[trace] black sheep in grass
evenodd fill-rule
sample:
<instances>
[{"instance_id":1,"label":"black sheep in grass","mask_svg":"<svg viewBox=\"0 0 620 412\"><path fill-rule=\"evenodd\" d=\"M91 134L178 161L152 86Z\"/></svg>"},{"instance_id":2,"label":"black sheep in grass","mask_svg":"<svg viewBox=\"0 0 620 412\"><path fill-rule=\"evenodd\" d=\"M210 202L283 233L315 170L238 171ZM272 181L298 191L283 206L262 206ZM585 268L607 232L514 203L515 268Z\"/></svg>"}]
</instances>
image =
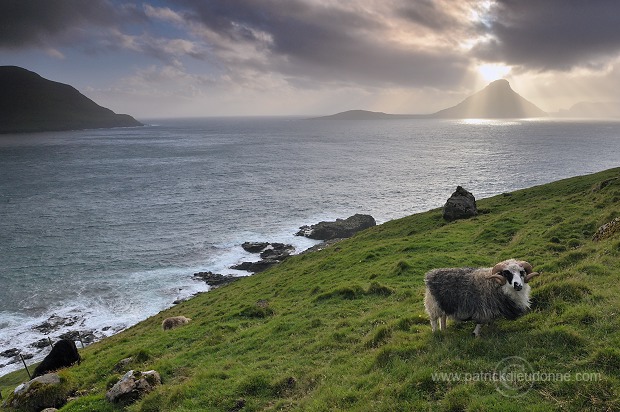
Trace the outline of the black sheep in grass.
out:
<instances>
[{"instance_id":1,"label":"black sheep in grass","mask_svg":"<svg viewBox=\"0 0 620 412\"><path fill-rule=\"evenodd\" d=\"M63 339L54 344L51 351L36 368L32 377L34 378L59 369L70 366L76 363L80 364L81 359L74 341L67 339Z\"/></svg>"}]
</instances>

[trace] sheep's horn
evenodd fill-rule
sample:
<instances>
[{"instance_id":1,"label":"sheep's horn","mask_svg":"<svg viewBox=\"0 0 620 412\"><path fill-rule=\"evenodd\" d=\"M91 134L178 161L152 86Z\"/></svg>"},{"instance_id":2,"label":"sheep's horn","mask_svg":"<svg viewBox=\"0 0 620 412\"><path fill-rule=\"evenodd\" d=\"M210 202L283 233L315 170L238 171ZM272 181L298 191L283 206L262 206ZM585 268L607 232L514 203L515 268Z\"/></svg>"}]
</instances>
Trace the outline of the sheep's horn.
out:
<instances>
[{"instance_id":1,"label":"sheep's horn","mask_svg":"<svg viewBox=\"0 0 620 412\"><path fill-rule=\"evenodd\" d=\"M488 275L487 279L494 279L498 281L501 285L505 285L507 283L507 279L504 277L500 275L496 274L493 274L489 276Z\"/></svg>"},{"instance_id":2,"label":"sheep's horn","mask_svg":"<svg viewBox=\"0 0 620 412\"><path fill-rule=\"evenodd\" d=\"M538 272L531 272L533 273L528 273L524 279L524 282L527 283L534 277L538 276L541 274Z\"/></svg>"},{"instance_id":3,"label":"sheep's horn","mask_svg":"<svg viewBox=\"0 0 620 412\"><path fill-rule=\"evenodd\" d=\"M505 263L504 262L500 262L493 267L491 272L492 274L492 276L497 274L503 271L505 267Z\"/></svg>"},{"instance_id":4,"label":"sheep's horn","mask_svg":"<svg viewBox=\"0 0 620 412\"><path fill-rule=\"evenodd\" d=\"M533 268L531 264L529 262L525 261L519 261L518 263L523 267L527 274L529 274L533 272Z\"/></svg>"}]
</instances>

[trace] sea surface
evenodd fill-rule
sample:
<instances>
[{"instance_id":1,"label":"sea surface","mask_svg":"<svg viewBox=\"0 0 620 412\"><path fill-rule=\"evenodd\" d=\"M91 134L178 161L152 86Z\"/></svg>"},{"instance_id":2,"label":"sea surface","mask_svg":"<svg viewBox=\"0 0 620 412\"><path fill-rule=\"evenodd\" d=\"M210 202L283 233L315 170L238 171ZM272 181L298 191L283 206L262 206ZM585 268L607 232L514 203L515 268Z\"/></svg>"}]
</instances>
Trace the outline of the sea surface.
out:
<instances>
[{"instance_id":1,"label":"sea surface","mask_svg":"<svg viewBox=\"0 0 620 412\"><path fill-rule=\"evenodd\" d=\"M549 120L423 120L334 121L281 118L224 118L153 120L145 127L0 136L0 353L14 347L39 359L50 349L36 349L32 343L76 329L99 338L111 335L171 306L174 301L208 289L204 283L191 278L196 271L207 271L244 276L249 274L228 268L244 260L259 260L239 247L245 240L293 243L298 253L317 242L293 235L300 226L362 213L373 215L379 223L441 206L459 184L480 198L620 166L620 122ZM14 358L0 356L0 376L21 366ZM50 331L38 327L45 323L59 324Z\"/></svg>"}]
</instances>

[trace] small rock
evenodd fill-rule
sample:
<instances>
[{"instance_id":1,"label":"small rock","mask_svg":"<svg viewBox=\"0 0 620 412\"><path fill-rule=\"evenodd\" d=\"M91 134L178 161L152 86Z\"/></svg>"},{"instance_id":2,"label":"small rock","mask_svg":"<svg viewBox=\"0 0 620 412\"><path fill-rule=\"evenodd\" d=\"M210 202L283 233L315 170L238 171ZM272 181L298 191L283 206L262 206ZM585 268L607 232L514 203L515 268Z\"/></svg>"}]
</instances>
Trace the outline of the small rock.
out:
<instances>
[{"instance_id":1,"label":"small rock","mask_svg":"<svg viewBox=\"0 0 620 412\"><path fill-rule=\"evenodd\" d=\"M38 349L42 349L49 346L53 346L47 338L44 338L30 344L30 346Z\"/></svg>"},{"instance_id":2,"label":"small rock","mask_svg":"<svg viewBox=\"0 0 620 412\"><path fill-rule=\"evenodd\" d=\"M72 330L62 334L57 337L60 339L67 339L71 340L78 341L82 344L86 344L94 342L96 338L94 332L90 330L81 330L83 331L76 330Z\"/></svg>"},{"instance_id":3,"label":"small rock","mask_svg":"<svg viewBox=\"0 0 620 412\"><path fill-rule=\"evenodd\" d=\"M11 358L19 355L20 351L20 350L16 348L12 348L1 352L0 351L0 356L8 358Z\"/></svg>"},{"instance_id":4,"label":"small rock","mask_svg":"<svg viewBox=\"0 0 620 412\"><path fill-rule=\"evenodd\" d=\"M244 408L246 404L246 400L244 399L239 399L235 401L235 405L230 409L229 408L229 412L239 412Z\"/></svg>"},{"instance_id":5,"label":"small rock","mask_svg":"<svg viewBox=\"0 0 620 412\"><path fill-rule=\"evenodd\" d=\"M158 372L153 370L144 372L137 372L130 369L106 394L106 399L112 403L126 405L131 404L150 392L157 386L161 384L161 378Z\"/></svg>"},{"instance_id":6,"label":"small rock","mask_svg":"<svg viewBox=\"0 0 620 412\"><path fill-rule=\"evenodd\" d=\"M113 367L113 371L119 373L127 370L128 365L133 361L133 357L129 357L121 360Z\"/></svg>"}]
</instances>

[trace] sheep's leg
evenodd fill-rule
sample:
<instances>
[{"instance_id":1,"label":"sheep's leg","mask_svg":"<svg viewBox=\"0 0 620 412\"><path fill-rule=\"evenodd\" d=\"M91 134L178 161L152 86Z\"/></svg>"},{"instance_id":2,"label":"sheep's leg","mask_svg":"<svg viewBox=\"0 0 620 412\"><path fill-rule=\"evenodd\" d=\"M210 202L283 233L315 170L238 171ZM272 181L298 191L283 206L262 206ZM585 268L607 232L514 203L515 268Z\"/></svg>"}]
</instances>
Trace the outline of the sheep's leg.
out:
<instances>
[{"instance_id":1,"label":"sheep's leg","mask_svg":"<svg viewBox=\"0 0 620 412\"><path fill-rule=\"evenodd\" d=\"M437 327L437 318L432 318L431 316L430 321L433 334L435 331L436 333Z\"/></svg>"},{"instance_id":2,"label":"sheep's leg","mask_svg":"<svg viewBox=\"0 0 620 412\"><path fill-rule=\"evenodd\" d=\"M441 318L440 319L440 330L445 331L446 329L446 321L447 317L446 314L442 314Z\"/></svg>"},{"instance_id":3,"label":"sheep's leg","mask_svg":"<svg viewBox=\"0 0 620 412\"><path fill-rule=\"evenodd\" d=\"M478 323L475 328L473 332L474 337L479 338L480 334L480 329L481 331L482 324Z\"/></svg>"}]
</instances>

